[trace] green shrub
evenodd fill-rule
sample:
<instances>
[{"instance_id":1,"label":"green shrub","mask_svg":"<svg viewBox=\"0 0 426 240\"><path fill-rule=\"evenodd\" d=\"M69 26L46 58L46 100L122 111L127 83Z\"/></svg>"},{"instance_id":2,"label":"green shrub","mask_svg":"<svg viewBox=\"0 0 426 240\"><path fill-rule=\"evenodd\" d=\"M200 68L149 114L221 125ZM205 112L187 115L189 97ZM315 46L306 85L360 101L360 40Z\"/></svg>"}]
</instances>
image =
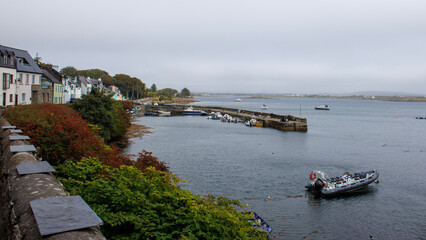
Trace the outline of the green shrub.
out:
<instances>
[{"instance_id":1,"label":"green shrub","mask_svg":"<svg viewBox=\"0 0 426 240\"><path fill-rule=\"evenodd\" d=\"M247 220L249 215L237 212L236 207L241 207L240 202L222 197L216 198L212 196L202 197L180 188L176 185L179 180L176 176L150 167L143 172L133 167L124 165L119 168L111 168L92 158L85 158L78 162L69 161L58 167L58 178L71 193L81 195L85 200L101 218L105 222L101 228L105 236L109 239L266 239L265 233L253 228Z\"/></svg>"},{"instance_id":2,"label":"green shrub","mask_svg":"<svg viewBox=\"0 0 426 240\"><path fill-rule=\"evenodd\" d=\"M126 112L121 102L113 99L112 94L108 94L95 88L93 88L91 93L87 95L83 95L81 99L70 104L70 107L80 113L81 116L89 123L99 126L100 130L99 135L106 141L122 137L126 132L127 129L130 125L130 116ZM130 104L125 103L127 108Z\"/></svg>"}]
</instances>

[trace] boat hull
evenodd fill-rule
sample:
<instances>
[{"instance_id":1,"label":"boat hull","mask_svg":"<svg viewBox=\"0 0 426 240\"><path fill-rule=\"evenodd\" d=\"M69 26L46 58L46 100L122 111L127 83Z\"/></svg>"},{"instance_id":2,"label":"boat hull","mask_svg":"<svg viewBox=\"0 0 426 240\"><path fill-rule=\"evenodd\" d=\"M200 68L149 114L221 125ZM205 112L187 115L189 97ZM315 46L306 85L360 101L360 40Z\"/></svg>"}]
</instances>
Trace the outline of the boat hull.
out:
<instances>
[{"instance_id":1,"label":"boat hull","mask_svg":"<svg viewBox=\"0 0 426 240\"><path fill-rule=\"evenodd\" d=\"M326 197L334 196L347 192L353 191L368 185L376 181L379 176L379 174L378 172L374 170L372 176L361 181L342 187L337 187L333 189L322 189L321 194Z\"/></svg>"},{"instance_id":2,"label":"boat hull","mask_svg":"<svg viewBox=\"0 0 426 240\"><path fill-rule=\"evenodd\" d=\"M182 114L185 115L200 115L203 113L200 111L183 111Z\"/></svg>"}]
</instances>

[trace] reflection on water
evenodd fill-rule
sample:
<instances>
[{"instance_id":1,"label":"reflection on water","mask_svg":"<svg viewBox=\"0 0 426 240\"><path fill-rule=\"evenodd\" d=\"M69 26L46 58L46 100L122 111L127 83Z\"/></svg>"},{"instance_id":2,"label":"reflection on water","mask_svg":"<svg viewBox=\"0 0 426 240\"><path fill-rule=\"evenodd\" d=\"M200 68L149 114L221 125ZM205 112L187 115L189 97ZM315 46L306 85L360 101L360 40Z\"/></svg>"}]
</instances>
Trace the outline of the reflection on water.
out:
<instances>
[{"instance_id":1,"label":"reflection on water","mask_svg":"<svg viewBox=\"0 0 426 240\"><path fill-rule=\"evenodd\" d=\"M186 180L181 186L201 195L212 194L221 195L240 200L264 218L274 229L272 235L280 233L275 239L309 239L369 239L370 234L376 239L420 239L426 235L426 188L417 185L426 181L426 175L420 172L426 169L426 146L423 140L426 135L426 121L415 120L415 116L426 111L426 103L400 103L369 101L319 99L243 99L243 103L235 103L232 98L201 99L200 105L217 105L229 107L243 106L246 110L250 105L254 108L264 103L269 106L269 111L279 114L287 113L298 115L301 107L303 116L308 118L308 133L282 132L274 129L246 127L242 124L230 124L199 117L173 117L169 118L151 117L136 119L142 124L152 127L153 134L145 135L142 140L136 138L126 152L135 153L144 149L150 151L161 160L167 162L173 173ZM346 171L353 172L367 171L376 168L380 173L380 184L373 183L362 189L329 199L317 198L303 188L309 181L308 174L314 170L322 170L330 176L339 176ZM332 107L330 111L315 111L312 107L325 103Z\"/></svg>"}]
</instances>

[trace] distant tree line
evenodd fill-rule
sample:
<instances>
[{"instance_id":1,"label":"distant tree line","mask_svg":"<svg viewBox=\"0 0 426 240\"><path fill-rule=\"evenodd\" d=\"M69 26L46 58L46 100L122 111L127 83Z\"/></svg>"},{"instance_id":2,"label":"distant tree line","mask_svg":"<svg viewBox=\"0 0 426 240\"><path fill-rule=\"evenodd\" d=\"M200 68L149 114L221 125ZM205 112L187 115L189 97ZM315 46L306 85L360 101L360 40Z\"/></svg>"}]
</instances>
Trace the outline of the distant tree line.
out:
<instances>
[{"instance_id":1,"label":"distant tree line","mask_svg":"<svg viewBox=\"0 0 426 240\"><path fill-rule=\"evenodd\" d=\"M174 97L189 97L191 96L191 92L186 88L182 89L179 93L176 89L168 88L166 88L158 90L156 84L152 84L152 86L151 87L146 89L146 96L151 97L159 97L159 100L170 100Z\"/></svg>"}]
</instances>

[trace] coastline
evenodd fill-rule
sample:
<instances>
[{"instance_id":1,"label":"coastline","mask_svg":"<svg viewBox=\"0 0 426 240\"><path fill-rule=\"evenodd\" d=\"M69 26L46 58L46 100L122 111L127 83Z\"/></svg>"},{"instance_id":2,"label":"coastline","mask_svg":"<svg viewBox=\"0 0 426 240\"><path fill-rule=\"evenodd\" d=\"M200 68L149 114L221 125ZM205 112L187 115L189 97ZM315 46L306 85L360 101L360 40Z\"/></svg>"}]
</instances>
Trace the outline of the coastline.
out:
<instances>
[{"instance_id":1,"label":"coastline","mask_svg":"<svg viewBox=\"0 0 426 240\"><path fill-rule=\"evenodd\" d=\"M136 138L143 138L144 135L150 133L154 133L148 129L152 129L153 128L140 124L136 124L135 121L132 121L130 126L125 136L126 136L127 139ZM129 143L131 142L130 140Z\"/></svg>"},{"instance_id":2,"label":"coastline","mask_svg":"<svg viewBox=\"0 0 426 240\"><path fill-rule=\"evenodd\" d=\"M270 94L263 96L254 94L210 94L208 95L196 95L204 97L225 96L233 96L237 95L240 96L244 96L244 95L248 98L255 99L260 99L283 98L310 98L333 99L344 99L361 100L382 101L405 102L426 102L426 96L366 96L362 95L344 96L320 95L316 95L288 94L279 95L281 94Z\"/></svg>"}]
</instances>

